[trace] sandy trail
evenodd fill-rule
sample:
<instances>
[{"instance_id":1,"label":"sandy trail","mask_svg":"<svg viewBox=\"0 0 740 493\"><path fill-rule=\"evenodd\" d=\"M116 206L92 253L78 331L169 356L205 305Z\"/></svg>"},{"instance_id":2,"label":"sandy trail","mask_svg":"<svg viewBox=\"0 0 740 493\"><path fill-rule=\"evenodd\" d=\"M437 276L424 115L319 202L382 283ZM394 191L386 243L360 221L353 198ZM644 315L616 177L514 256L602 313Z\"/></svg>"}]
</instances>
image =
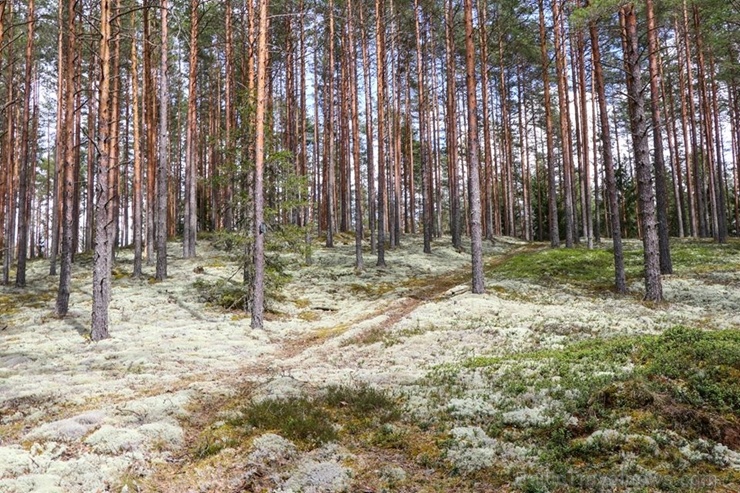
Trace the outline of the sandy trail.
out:
<instances>
[{"instance_id":1,"label":"sandy trail","mask_svg":"<svg viewBox=\"0 0 740 493\"><path fill-rule=\"evenodd\" d=\"M0 338L0 492L83 492L112 491L126 477L147 477L161 464L177 460L188 441L182 423L207 402L236 393L248 383L255 386L257 395L286 396L333 383L364 382L388 388L413 384L435 365L481 354L500 354L540 347L556 347L581 338L632 333L653 333L677 324L740 328L740 294L732 286L738 279L699 283L678 277L666 278L665 289L669 304L656 308L645 306L634 297L621 298L489 277L485 296L472 295L467 288L469 256L449 248L445 242L435 243L433 255L424 255L411 238L401 249L388 252L386 270L369 267L361 274L354 273L351 244L316 251L313 266L292 265L293 280L284 290L285 300L277 303L264 331L251 331L248 318L204 306L191 284L198 276L211 280L233 277L236 268L202 241L197 259L170 258L168 280L157 284L122 276L114 282L111 309L111 338L93 345L84 336L90 320L89 262L80 261L75 268L70 315L61 321L52 315L56 279L46 275L46 261L32 261L28 284L36 299L2 315ZM500 256L523 245L513 242L486 246L489 258ZM130 251L120 253L116 272L130 273ZM22 292L4 286L0 296L21 298Z\"/></svg>"}]
</instances>

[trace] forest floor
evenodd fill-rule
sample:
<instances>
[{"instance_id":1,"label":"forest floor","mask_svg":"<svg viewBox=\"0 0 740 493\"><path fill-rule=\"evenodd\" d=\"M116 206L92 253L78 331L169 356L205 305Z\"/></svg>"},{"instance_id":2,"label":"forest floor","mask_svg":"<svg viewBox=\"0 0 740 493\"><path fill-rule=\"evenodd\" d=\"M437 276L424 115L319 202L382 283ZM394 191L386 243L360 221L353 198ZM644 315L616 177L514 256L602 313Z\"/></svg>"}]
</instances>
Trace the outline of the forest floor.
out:
<instances>
[{"instance_id":1,"label":"forest floor","mask_svg":"<svg viewBox=\"0 0 740 493\"><path fill-rule=\"evenodd\" d=\"M199 241L196 259L180 259L180 244L171 243L167 280L131 279L132 251L120 251L114 270L110 339L90 343L91 257L79 255L74 266L70 314L62 320L52 315L58 277L48 275L48 261L30 262L27 289L0 287L0 492L189 492L594 491L740 491L740 241L719 245L701 241L673 240L674 274L664 276L665 303L643 303L640 243L626 242L629 294L620 297L612 292L611 252L605 248L552 249L503 237L485 244L486 295L470 293L470 255L450 247L448 238L435 241L432 255L423 255L420 236L403 237L402 247L386 251L387 268L374 267L375 257L365 250L366 270L355 273L353 238L338 236L335 249L314 246L311 265L287 243L270 253L274 285L264 330L251 330L248 315L217 306L239 297L238 249L225 237Z\"/></svg>"}]
</instances>

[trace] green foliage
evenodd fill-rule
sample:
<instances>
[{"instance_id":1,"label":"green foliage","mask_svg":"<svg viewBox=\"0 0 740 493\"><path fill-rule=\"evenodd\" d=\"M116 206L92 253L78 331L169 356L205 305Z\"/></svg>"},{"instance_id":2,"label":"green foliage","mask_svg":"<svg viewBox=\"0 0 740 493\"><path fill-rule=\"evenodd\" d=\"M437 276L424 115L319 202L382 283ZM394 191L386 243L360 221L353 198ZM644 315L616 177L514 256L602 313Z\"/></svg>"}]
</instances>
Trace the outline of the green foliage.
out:
<instances>
[{"instance_id":1,"label":"green foliage","mask_svg":"<svg viewBox=\"0 0 740 493\"><path fill-rule=\"evenodd\" d=\"M216 281L209 281L199 278L191 284L198 292L202 300L208 303L230 310L238 310L243 309L246 298L249 293L249 288L243 284L230 280L220 279Z\"/></svg>"},{"instance_id":2,"label":"green foliage","mask_svg":"<svg viewBox=\"0 0 740 493\"><path fill-rule=\"evenodd\" d=\"M397 400L380 390L364 385L341 386L329 386L326 392L315 397L297 397L281 399L268 399L257 402L250 402L242 411L240 417L233 420L229 424L248 434L274 432L308 449L340 439L340 425L352 431L379 430L390 422L400 419L400 410Z\"/></svg>"},{"instance_id":3,"label":"green foliage","mask_svg":"<svg viewBox=\"0 0 740 493\"><path fill-rule=\"evenodd\" d=\"M737 271L740 267L740 242L732 238L725 244L718 244L709 240L674 240L671 245L671 256L675 273L679 274L690 273L701 273L707 271Z\"/></svg>"},{"instance_id":4,"label":"green foliage","mask_svg":"<svg viewBox=\"0 0 740 493\"><path fill-rule=\"evenodd\" d=\"M737 412L740 408L740 332L736 331L705 332L701 330L678 327L668 331L657 339L646 341L640 358L645 376L661 388L670 391L677 400L699 407L712 407L724 410Z\"/></svg>"},{"instance_id":5,"label":"green foliage","mask_svg":"<svg viewBox=\"0 0 740 493\"><path fill-rule=\"evenodd\" d=\"M383 423L399 420L400 416L400 410L397 405L397 401L386 393L373 387L365 385L349 386L342 385L329 387L323 399L327 406L343 410L344 414L362 420Z\"/></svg>"},{"instance_id":6,"label":"green foliage","mask_svg":"<svg viewBox=\"0 0 740 493\"><path fill-rule=\"evenodd\" d=\"M330 414L316 400L303 397L286 399L268 399L263 401L251 403L243 409L242 417L237 419L234 424L251 428L264 432L271 431L276 433L287 439L298 443L309 449L337 439L337 431L332 423Z\"/></svg>"},{"instance_id":7,"label":"green foliage","mask_svg":"<svg viewBox=\"0 0 740 493\"><path fill-rule=\"evenodd\" d=\"M560 282L599 289L608 288L613 285L614 279L613 253L609 250L577 248L565 249L561 248L526 252L514 256L502 264L496 266L491 275L520 279L533 279L540 282ZM625 268L628 279L639 277L642 267L642 251L625 249Z\"/></svg>"}]
</instances>

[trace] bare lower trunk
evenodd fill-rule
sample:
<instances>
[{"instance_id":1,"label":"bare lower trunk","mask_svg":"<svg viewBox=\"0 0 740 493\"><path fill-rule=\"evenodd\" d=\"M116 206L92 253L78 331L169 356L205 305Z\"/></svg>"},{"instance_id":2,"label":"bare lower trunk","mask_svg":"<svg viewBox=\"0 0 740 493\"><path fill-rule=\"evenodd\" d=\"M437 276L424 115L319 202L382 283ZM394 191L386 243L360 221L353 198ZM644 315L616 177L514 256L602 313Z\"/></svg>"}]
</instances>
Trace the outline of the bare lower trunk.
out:
<instances>
[{"instance_id":1,"label":"bare lower trunk","mask_svg":"<svg viewBox=\"0 0 740 493\"><path fill-rule=\"evenodd\" d=\"M627 292L624 264L618 196L612 152L611 136L608 117L603 72L597 31L595 24L591 23L589 27L592 50L592 61L594 69L594 78L596 89L596 96L598 100L604 163L608 199L609 223L611 230L614 256L615 278L615 290L622 295Z\"/></svg>"},{"instance_id":2,"label":"bare lower trunk","mask_svg":"<svg viewBox=\"0 0 740 493\"><path fill-rule=\"evenodd\" d=\"M160 108L159 120L158 162L156 176L156 201L157 205L156 224L156 269L155 278L161 281L167 277L167 213L168 191L167 181L168 167L168 98L167 65L168 60L167 23L168 7L167 0L162 0L161 9L161 46L159 100Z\"/></svg>"},{"instance_id":3,"label":"bare lower trunk","mask_svg":"<svg viewBox=\"0 0 740 493\"><path fill-rule=\"evenodd\" d=\"M99 119L99 133L98 148L100 153L96 173L96 211L94 248L92 325L91 340L98 341L108 337L108 309L111 292L111 273L113 222L110 218L113 204L111 194L110 169L112 162L109 152L112 147L109 142L112 133L112 127L115 116L112 111L110 98L111 72L111 55L110 51L111 31L111 0L101 0L101 27L100 58L101 68Z\"/></svg>"},{"instance_id":4,"label":"bare lower trunk","mask_svg":"<svg viewBox=\"0 0 740 493\"><path fill-rule=\"evenodd\" d=\"M254 204L255 211L254 216L254 278L253 301L251 320L251 329L262 329L264 324L264 270L265 266L264 251L264 239L266 230L263 220L263 171L265 152L265 134L266 78L268 56L267 45L267 39L268 21L267 16L268 0L260 0L260 11L257 70L257 103L255 123L256 138L255 143L256 153L255 157Z\"/></svg>"},{"instance_id":5,"label":"bare lower trunk","mask_svg":"<svg viewBox=\"0 0 740 493\"><path fill-rule=\"evenodd\" d=\"M482 233L479 170L479 153L476 91L475 68L475 51L473 37L472 0L465 0L464 8L465 12L466 62L466 74L468 121L468 149L470 218L472 269L472 292L478 294L485 292L482 256Z\"/></svg>"},{"instance_id":6,"label":"bare lower trunk","mask_svg":"<svg viewBox=\"0 0 740 493\"><path fill-rule=\"evenodd\" d=\"M36 136L29 136L29 127L32 122L30 111L30 105L32 89L32 63L34 31L35 21L34 0L29 0L28 13L29 18L27 36L25 78L25 89L22 118L23 125L21 141L21 154L19 180L19 192L18 196L19 204L18 253L15 287L25 287L26 279L26 263L28 252L29 237L31 196L30 192L33 188L33 184L29 184L29 176L31 172L31 168L35 166L34 162L30 160L29 139Z\"/></svg>"},{"instance_id":7,"label":"bare lower trunk","mask_svg":"<svg viewBox=\"0 0 740 493\"><path fill-rule=\"evenodd\" d=\"M648 145L647 126L642 89L641 72L639 61L640 50L635 9L633 2L622 7L623 33L625 40L625 66L627 73L627 86L632 138L639 200L639 218L643 235L646 300L658 302L663 299L660 271L660 257L656 215Z\"/></svg>"}]
</instances>

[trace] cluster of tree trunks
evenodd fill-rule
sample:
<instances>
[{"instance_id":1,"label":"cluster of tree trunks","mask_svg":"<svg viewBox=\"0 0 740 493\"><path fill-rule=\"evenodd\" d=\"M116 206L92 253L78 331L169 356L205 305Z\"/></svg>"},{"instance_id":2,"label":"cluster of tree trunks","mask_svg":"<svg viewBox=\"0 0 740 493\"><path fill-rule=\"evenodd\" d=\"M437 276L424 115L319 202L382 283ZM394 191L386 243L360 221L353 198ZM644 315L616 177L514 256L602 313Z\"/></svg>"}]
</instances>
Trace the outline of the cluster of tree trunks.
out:
<instances>
[{"instance_id":1,"label":"cluster of tree trunks","mask_svg":"<svg viewBox=\"0 0 740 493\"><path fill-rule=\"evenodd\" d=\"M589 249L604 236L613 238L616 292L626 292L621 238L638 235L644 242L646 299L661 300L660 274L671 273L670 236L712 237L720 243L740 230L740 71L736 25L740 12L733 2L686 0L671 3L534 0L515 3L496 0L414 0L412 8L402 2L335 0L321 2L249 0L223 3L109 0L96 4L66 0L59 2L56 21L40 13L33 0L0 0L0 243L4 283L25 287L28 258L47 257L50 274L60 276L56 312L63 317L69 309L71 276L76 253L93 251L93 340L107 337L112 265L118 248L133 245L135 278L151 267L157 280L167 278L167 239L182 235L182 256L196 256L197 232L226 230L247 235L244 278L252 287L248 304L254 328L263 326L264 243L271 231L292 223L309 240L318 235L332 248L339 234L354 231L355 269L364 270L363 246L366 241L378 267L386 266L386 252L399 246L403 235L423 231L423 251L431 253L435 239L447 234L457 250L470 249L474 292L483 292L481 241L507 235L572 247L583 241Z\"/></svg>"}]
</instances>

